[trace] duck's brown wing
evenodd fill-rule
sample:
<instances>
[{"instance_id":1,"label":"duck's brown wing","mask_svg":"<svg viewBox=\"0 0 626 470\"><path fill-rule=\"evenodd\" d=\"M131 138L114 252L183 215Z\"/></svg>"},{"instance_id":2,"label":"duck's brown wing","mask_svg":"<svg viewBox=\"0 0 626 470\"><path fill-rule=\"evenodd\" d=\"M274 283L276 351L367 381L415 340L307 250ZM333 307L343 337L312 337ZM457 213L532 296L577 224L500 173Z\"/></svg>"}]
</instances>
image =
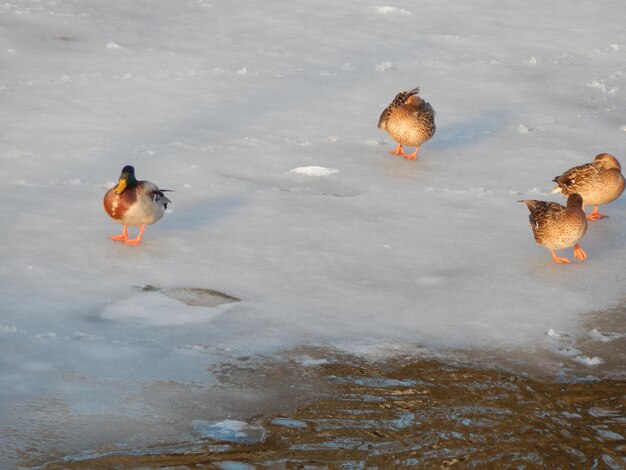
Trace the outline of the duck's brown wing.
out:
<instances>
[{"instance_id":1,"label":"duck's brown wing","mask_svg":"<svg viewBox=\"0 0 626 470\"><path fill-rule=\"evenodd\" d=\"M519 202L525 202L530 212L529 219L532 226L537 227L547 220L554 218L563 212L566 208L558 203L549 201L527 200L524 200Z\"/></svg>"},{"instance_id":2,"label":"duck's brown wing","mask_svg":"<svg viewBox=\"0 0 626 470\"><path fill-rule=\"evenodd\" d=\"M392 112L396 108L405 104L409 97L415 95L419 93L419 86L409 91L404 91L397 94L391 103L382 113L379 119L378 128L382 130L386 129L387 123Z\"/></svg>"},{"instance_id":3,"label":"duck's brown wing","mask_svg":"<svg viewBox=\"0 0 626 470\"><path fill-rule=\"evenodd\" d=\"M561 188L567 191L576 192L575 189L586 183L584 182L594 178L598 175L598 167L593 163L588 163L574 167L568 170L561 175L557 176L552 180Z\"/></svg>"}]
</instances>

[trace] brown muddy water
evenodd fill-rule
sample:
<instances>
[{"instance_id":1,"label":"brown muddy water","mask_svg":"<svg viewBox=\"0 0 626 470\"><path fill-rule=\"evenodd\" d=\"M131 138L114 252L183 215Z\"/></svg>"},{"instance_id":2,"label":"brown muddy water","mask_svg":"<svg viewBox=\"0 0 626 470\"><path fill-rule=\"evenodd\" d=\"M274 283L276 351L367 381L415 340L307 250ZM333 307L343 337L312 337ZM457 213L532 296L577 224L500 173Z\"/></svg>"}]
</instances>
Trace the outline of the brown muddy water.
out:
<instances>
[{"instance_id":1,"label":"brown muddy water","mask_svg":"<svg viewBox=\"0 0 626 470\"><path fill-rule=\"evenodd\" d=\"M192 408L181 419L192 421L194 430L177 442L123 450L114 445L67 456L67 452L48 452L46 462L23 454L23 467L47 470L70 469L220 469L227 470L270 469L507 468L539 468L626 469L626 304L585 316L576 337L550 331L543 342L516 351L489 350L433 351L411 345L364 349L357 355L320 347L298 348L270 358L239 357L212 366L209 371L220 383L201 398L210 403L221 397L221 413L230 419L200 420ZM183 404L191 398L183 392L175 399Z\"/></svg>"},{"instance_id":2,"label":"brown muddy water","mask_svg":"<svg viewBox=\"0 0 626 470\"><path fill-rule=\"evenodd\" d=\"M243 367L222 367L215 370L224 387L250 386L268 390L273 385L283 387L273 411L248 418L236 432L149 448L65 458L38 467L46 470L69 469L289 469L486 468L603 468L618 469L626 467L626 381L623 368L611 365L615 378L595 379L583 378L583 370L571 363L569 383L558 383L529 372L511 372L511 359L485 353L480 362L489 361L490 369L464 365L459 355L453 366L440 360L404 355L371 360L326 349L309 348L291 352L288 356L311 358L306 368L297 360L266 360ZM626 340L622 338L612 342L613 358L624 366ZM508 371L492 364L507 363ZM475 364L477 356L464 359Z\"/></svg>"}]
</instances>

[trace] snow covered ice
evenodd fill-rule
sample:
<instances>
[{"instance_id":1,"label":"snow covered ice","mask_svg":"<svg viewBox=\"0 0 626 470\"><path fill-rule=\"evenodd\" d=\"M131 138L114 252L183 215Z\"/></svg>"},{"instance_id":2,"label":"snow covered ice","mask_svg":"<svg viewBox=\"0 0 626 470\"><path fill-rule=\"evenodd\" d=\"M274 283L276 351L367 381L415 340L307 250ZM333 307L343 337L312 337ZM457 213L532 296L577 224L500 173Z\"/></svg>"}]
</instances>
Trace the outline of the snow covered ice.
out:
<instances>
[{"instance_id":1,"label":"snow covered ice","mask_svg":"<svg viewBox=\"0 0 626 470\"><path fill-rule=\"evenodd\" d=\"M523 198L563 200L550 193L553 177L606 151L625 163L626 12L621 1L578 2L533 0L515 9L494 0L399 2L271 2L192 0L143 4L119 1L11 0L0 5L0 171L3 187L0 263L0 442L12 464L24 448L44 456L53 450L74 451L112 443L143 444L189 432L193 420L219 414L220 401L197 398L214 380L207 370L211 364L244 355L267 354L303 344L325 344L352 350L372 346L411 344L432 348L491 348L552 347L546 331L581 336L579 316L624 301L626 206L624 197L604 208L610 219L592 224L581 244L589 256L587 262L558 267L532 237ZM102 210L102 198L125 164L134 164L138 177L173 191L171 209L160 222L147 228L140 247L126 247L106 239L120 229ZM376 128L377 118L397 92L417 86L437 112L437 135L422 147L417 163L386 154L395 144ZM213 288L242 300L216 307L196 306L139 287L149 285L164 289ZM44 443L37 437L52 430L55 436ZM583 359L592 366L605 358Z\"/></svg>"}]
</instances>

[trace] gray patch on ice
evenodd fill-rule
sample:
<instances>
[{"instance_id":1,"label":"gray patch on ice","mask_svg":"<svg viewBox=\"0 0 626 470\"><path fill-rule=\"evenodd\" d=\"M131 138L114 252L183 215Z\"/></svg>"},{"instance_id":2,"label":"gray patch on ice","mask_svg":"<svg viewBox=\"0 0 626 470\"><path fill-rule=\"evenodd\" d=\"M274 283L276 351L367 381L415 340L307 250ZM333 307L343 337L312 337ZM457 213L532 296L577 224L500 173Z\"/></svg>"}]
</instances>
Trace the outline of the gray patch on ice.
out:
<instances>
[{"instance_id":1,"label":"gray patch on ice","mask_svg":"<svg viewBox=\"0 0 626 470\"><path fill-rule=\"evenodd\" d=\"M149 285L145 285L140 288L145 291L157 291L171 298L173 298L191 306L197 306L214 307L223 304L240 302L241 299L216 290L205 288L175 288L163 289Z\"/></svg>"},{"instance_id":2,"label":"gray patch on ice","mask_svg":"<svg viewBox=\"0 0 626 470\"><path fill-rule=\"evenodd\" d=\"M460 195L465 195L469 194L475 196L489 196L493 195L493 191L482 187L458 189L428 187L423 190L429 192Z\"/></svg>"},{"instance_id":3,"label":"gray patch on ice","mask_svg":"<svg viewBox=\"0 0 626 470\"><path fill-rule=\"evenodd\" d=\"M367 189L352 188L347 187L345 182L334 178L327 178L323 177L317 178L308 177L297 173L287 172L281 176L265 177L251 177L240 175L231 175L224 173L219 174L224 177L251 184L255 186L270 188L277 191L292 193L317 195L321 196L344 197L353 197L358 196L368 191ZM334 171L326 175L314 175L317 176L329 176L335 174L335 169L329 169Z\"/></svg>"}]
</instances>

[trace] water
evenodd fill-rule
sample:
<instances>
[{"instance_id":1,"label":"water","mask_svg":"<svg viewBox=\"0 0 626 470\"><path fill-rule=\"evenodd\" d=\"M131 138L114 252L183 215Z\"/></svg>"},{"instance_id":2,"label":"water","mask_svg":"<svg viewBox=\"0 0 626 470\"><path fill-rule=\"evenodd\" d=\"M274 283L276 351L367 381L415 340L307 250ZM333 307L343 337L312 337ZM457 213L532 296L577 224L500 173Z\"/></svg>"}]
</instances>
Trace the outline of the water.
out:
<instances>
[{"instance_id":1,"label":"water","mask_svg":"<svg viewBox=\"0 0 626 470\"><path fill-rule=\"evenodd\" d=\"M172 445L63 458L39 467L46 470L66 469L209 468L311 468L446 468L454 466L466 468L623 468L626 464L626 381L623 374L620 378L590 379L583 368L571 370L569 383L557 382L525 372L514 372L497 367L485 368L465 365L457 358L455 364L407 355L380 360L371 360L326 349L310 349L290 352L281 359L263 360L255 367L231 368L220 377L224 385L250 383L255 373L265 376L269 388L272 382L293 383L299 405L283 407L280 412L266 413L241 421L196 422L197 433L190 440ZM294 399L284 391L274 399L290 402ZM302 366L302 357L306 357L312 365Z\"/></svg>"}]
</instances>

